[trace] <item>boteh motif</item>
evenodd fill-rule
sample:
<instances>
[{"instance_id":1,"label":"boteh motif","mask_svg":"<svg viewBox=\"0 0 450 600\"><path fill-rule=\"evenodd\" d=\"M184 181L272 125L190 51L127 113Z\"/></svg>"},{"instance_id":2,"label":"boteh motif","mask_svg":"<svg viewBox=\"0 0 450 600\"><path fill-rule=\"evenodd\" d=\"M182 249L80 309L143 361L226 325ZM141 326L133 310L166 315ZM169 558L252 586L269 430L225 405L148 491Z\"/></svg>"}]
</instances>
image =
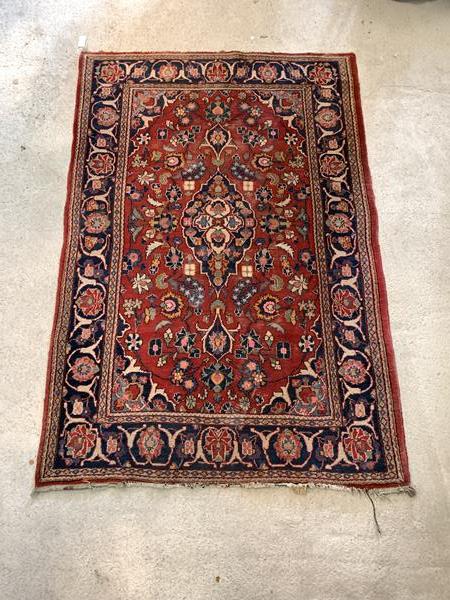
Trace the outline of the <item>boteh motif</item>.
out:
<instances>
[{"instance_id":1,"label":"boteh motif","mask_svg":"<svg viewBox=\"0 0 450 600\"><path fill-rule=\"evenodd\" d=\"M380 260L365 233L371 226L373 204L362 173L367 170L361 133L353 56L315 56L123 55L88 54L81 57L81 86L68 212L72 217L67 235L52 353L37 485L114 481L229 483L319 483L367 487L406 485L408 475L391 349L386 343L386 298L374 271Z\"/></svg>"}]
</instances>

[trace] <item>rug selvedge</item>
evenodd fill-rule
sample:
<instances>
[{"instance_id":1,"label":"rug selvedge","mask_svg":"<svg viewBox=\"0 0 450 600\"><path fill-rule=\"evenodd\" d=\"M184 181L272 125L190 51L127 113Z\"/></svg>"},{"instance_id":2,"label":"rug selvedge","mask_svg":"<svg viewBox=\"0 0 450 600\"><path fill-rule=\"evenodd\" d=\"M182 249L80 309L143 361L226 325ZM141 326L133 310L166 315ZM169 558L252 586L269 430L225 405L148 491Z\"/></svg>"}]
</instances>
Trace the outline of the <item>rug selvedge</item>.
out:
<instances>
[{"instance_id":1,"label":"rug selvedge","mask_svg":"<svg viewBox=\"0 0 450 600\"><path fill-rule=\"evenodd\" d=\"M172 483L318 483L360 487L402 486L410 483L376 236L374 208L367 168L353 55L143 55L85 54L80 58L80 81L58 301L50 359L43 433L36 477L36 486L129 481Z\"/></svg>"}]
</instances>

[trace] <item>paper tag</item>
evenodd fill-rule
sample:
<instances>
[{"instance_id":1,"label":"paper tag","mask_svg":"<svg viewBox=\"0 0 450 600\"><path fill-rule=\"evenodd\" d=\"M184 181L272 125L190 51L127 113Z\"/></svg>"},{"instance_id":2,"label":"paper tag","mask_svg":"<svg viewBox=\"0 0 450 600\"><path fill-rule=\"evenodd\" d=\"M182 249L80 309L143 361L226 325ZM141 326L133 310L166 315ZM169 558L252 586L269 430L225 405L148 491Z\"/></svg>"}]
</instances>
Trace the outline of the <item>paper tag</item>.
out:
<instances>
[{"instance_id":1,"label":"paper tag","mask_svg":"<svg viewBox=\"0 0 450 600\"><path fill-rule=\"evenodd\" d=\"M79 50L83 50L86 48L87 42L87 36L85 35L80 35L79 37L78 44L78 48Z\"/></svg>"}]
</instances>

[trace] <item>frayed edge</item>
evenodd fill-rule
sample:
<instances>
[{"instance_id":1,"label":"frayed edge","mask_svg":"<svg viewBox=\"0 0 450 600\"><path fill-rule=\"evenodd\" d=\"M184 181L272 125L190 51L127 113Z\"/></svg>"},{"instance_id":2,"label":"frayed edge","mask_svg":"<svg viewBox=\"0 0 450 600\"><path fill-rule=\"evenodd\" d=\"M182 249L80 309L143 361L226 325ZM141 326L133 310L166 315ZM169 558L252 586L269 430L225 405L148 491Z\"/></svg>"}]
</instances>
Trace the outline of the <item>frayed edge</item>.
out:
<instances>
[{"instance_id":1,"label":"frayed edge","mask_svg":"<svg viewBox=\"0 0 450 600\"><path fill-rule=\"evenodd\" d=\"M317 489L324 489L348 492L365 495L369 494L377 497L381 497L396 494L405 494L411 497L416 496L416 490L410 486L400 486L388 488L368 488L347 486L323 483L291 483L287 482L271 483L204 483L200 482L164 483L129 481L97 483L86 481L71 485L55 483L40 487L34 487L30 496L35 496L45 492L64 491L73 491L90 489L115 488L124 488L143 487L159 489L184 488L236 488L253 489L276 488L287 488L297 494L305 494L309 491Z\"/></svg>"}]
</instances>

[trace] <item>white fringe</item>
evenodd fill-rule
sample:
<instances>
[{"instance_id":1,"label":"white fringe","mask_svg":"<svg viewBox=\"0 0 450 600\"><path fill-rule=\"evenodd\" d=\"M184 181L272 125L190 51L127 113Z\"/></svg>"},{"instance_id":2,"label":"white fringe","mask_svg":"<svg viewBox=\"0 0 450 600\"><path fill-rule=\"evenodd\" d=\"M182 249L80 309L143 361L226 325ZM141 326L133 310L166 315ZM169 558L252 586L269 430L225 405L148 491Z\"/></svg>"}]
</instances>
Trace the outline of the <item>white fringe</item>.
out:
<instances>
[{"instance_id":1,"label":"white fringe","mask_svg":"<svg viewBox=\"0 0 450 600\"><path fill-rule=\"evenodd\" d=\"M199 482L179 483L163 483L123 481L124 482L104 483L92 483L87 481L82 483L72 485L68 484L60 484L56 483L42 487L35 487L30 494L33 496L44 492L63 491L73 491L89 489L142 487L161 489L180 488L244 488L248 489L281 488L288 488L295 493L300 494L305 494L309 491L316 489L324 489L349 492L380 497L396 494L406 494L411 497L416 495L415 489L410 486L402 486L387 488L364 488L322 483L220 483L203 483Z\"/></svg>"}]
</instances>

